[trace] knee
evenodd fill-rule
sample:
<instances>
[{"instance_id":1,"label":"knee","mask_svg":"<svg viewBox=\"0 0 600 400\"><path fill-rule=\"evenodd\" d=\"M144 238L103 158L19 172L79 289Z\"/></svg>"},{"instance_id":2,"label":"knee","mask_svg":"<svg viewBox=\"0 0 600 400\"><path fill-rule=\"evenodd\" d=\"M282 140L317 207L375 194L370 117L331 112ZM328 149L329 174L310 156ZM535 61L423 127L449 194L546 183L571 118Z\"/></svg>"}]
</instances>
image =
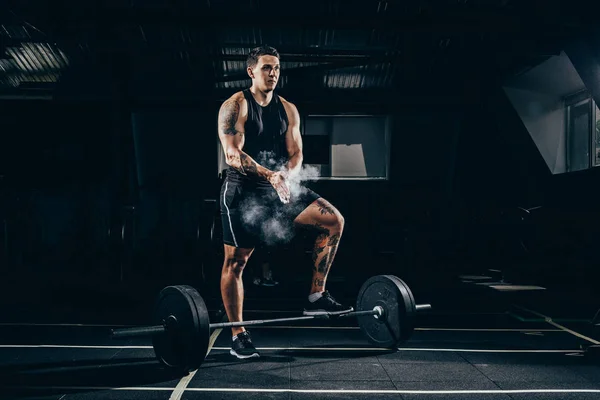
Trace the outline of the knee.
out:
<instances>
[{"instance_id":1,"label":"knee","mask_svg":"<svg viewBox=\"0 0 600 400\"><path fill-rule=\"evenodd\" d=\"M345 224L345 219L343 215L339 213L338 222L340 226L342 230L343 229Z\"/></svg>"},{"instance_id":2,"label":"knee","mask_svg":"<svg viewBox=\"0 0 600 400\"><path fill-rule=\"evenodd\" d=\"M318 224L324 227L330 232L340 232L344 229L345 221L344 216L338 211L336 209L333 215L329 215L325 218L318 220Z\"/></svg>"},{"instance_id":3,"label":"knee","mask_svg":"<svg viewBox=\"0 0 600 400\"><path fill-rule=\"evenodd\" d=\"M224 272L231 273L237 276L241 276L242 273L247 263L247 258L243 257L236 258L235 256L231 258L226 258L224 264Z\"/></svg>"},{"instance_id":4,"label":"knee","mask_svg":"<svg viewBox=\"0 0 600 400\"><path fill-rule=\"evenodd\" d=\"M333 225L334 229L341 231L344 229L345 221L344 217L341 213L337 212L335 215L335 220L334 218Z\"/></svg>"}]
</instances>

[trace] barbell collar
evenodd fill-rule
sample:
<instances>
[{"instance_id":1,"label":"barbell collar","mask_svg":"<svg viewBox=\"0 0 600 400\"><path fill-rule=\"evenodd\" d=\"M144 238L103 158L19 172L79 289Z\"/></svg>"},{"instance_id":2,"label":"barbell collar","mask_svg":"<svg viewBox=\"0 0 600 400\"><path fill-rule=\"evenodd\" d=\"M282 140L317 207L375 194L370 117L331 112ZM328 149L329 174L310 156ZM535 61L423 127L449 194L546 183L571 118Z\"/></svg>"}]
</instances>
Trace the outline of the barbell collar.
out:
<instances>
[{"instance_id":1,"label":"barbell collar","mask_svg":"<svg viewBox=\"0 0 600 400\"><path fill-rule=\"evenodd\" d=\"M373 308L373 309L369 310L359 311L354 311L346 313L339 315L340 318L350 317L363 316L371 316L371 315L375 316L379 318L383 316L384 314L384 308L378 305Z\"/></svg>"}]
</instances>

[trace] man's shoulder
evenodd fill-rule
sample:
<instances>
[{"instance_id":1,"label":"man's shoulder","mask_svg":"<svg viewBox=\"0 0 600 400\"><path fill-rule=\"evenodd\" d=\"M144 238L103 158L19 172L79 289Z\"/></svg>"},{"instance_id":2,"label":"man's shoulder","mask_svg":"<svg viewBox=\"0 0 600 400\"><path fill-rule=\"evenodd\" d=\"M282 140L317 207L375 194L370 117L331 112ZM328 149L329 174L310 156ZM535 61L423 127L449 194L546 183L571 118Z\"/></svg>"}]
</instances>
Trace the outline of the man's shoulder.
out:
<instances>
[{"instance_id":1,"label":"man's shoulder","mask_svg":"<svg viewBox=\"0 0 600 400\"><path fill-rule=\"evenodd\" d=\"M291 102L287 100L281 96L279 96L279 98L287 113L292 115L293 116L297 115L298 111L297 108L294 103Z\"/></svg>"},{"instance_id":2,"label":"man's shoulder","mask_svg":"<svg viewBox=\"0 0 600 400\"><path fill-rule=\"evenodd\" d=\"M286 99L280 95L278 95L279 98L282 104L285 106L295 107L295 105L291 102Z\"/></svg>"},{"instance_id":3,"label":"man's shoulder","mask_svg":"<svg viewBox=\"0 0 600 400\"><path fill-rule=\"evenodd\" d=\"M245 101L245 97L243 91L238 91L231 95L230 97L223 101L223 104L228 103L234 102L241 103Z\"/></svg>"},{"instance_id":4,"label":"man's shoulder","mask_svg":"<svg viewBox=\"0 0 600 400\"><path fill-rule=\"evenodd\" d=\"M243 120L246 116L248 111L248 107L243 91L238 91L222 102L219 113L228 114L234 113Z\"/></svg>"}]
</instances>

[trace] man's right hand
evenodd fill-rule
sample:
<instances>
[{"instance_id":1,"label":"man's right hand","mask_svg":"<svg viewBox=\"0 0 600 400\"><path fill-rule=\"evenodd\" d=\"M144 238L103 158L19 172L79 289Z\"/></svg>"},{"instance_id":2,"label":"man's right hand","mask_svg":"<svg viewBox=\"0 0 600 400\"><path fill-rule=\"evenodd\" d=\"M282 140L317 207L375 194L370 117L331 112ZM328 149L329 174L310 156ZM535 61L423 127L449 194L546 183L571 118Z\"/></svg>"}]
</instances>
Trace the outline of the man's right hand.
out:
<instances>
[{"instance_id":1,"label":"man's right hand","mask_svg":"<svg viewBox=\"0 0 600 400\"><path fill-rule=\"evenodd\" d=\"M269 181L276 191L281 201L285 204L289 203L290 199L290 190L286 182L286 177L285 173L281 172L275 172L269 177Z\"/></svg>"}]
</instances>

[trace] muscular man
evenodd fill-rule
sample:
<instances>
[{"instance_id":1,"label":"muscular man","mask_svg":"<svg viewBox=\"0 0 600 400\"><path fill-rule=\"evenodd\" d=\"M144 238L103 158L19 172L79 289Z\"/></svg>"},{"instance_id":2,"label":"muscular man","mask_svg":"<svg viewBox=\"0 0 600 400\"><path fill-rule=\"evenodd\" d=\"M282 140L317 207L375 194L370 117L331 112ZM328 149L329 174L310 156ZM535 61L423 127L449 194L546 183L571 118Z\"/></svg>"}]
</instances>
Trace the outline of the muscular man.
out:
<instances>
[{"instance_id":1,"label":"muscular man","mask_svg":"<svg viewBox=\"0 0 600 400\"><path fill-rule=\"evenodd\" d=\"M352 307L341 305L325 289L326 282L344 227L344 218L334 206L314 192L306 188L294 189L290 182L294 182L302 168L303 155L299 113L295 105L274 93L280 74L279 54L276 49L263 45L251 51L247 58L247 71L252 81L252 86L233 95L222 104L218 117L218 132L228 166L221 190L220 201L224 246L224 261L221 278L221 293L229 321L242 321L244 295L242 273L255 247L264 237L264 215L277 219L276 227L281 230L301 226L316 229L318 233L312 259L314 263L311 287L304 309L305 316L323 313L336 314L352 311ZM252 343L249 333L242 327L234 327L231 354L239 358L259 357L258 353ZM250 214L258 208L264 212L263 217L253 218Z\"/></svg>"}]
</instances>

